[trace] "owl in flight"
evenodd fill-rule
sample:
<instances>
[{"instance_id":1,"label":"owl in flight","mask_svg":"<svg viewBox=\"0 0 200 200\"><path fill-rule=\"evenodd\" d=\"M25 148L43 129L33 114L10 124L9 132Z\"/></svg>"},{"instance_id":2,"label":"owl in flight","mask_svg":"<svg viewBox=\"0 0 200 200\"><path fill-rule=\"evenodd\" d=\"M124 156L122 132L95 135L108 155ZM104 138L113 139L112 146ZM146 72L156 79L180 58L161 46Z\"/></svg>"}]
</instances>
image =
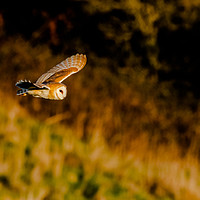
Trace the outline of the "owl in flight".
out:
<instances>
[{"instance_id":1,"label":"owl in flight","mask_svg":"<svg viewBox=\"0 0 200 200\"><path fill-rule=\"evenodd\" d=\"M17 95L21 95L25 96L28 94L37 97L54 100L60 100L64 99L67 95L67 89L66 85L60 83L71 75L78 72L79 71L86 65L86 61L87 61L86 55L81 54L77 54L68 58L55 66L45 73L39 77L35 83L33 83L30 81L22 81L22 80L16 83L16 86L20 88L21 89L17 91Z\"/></svg>"}]
</instances>

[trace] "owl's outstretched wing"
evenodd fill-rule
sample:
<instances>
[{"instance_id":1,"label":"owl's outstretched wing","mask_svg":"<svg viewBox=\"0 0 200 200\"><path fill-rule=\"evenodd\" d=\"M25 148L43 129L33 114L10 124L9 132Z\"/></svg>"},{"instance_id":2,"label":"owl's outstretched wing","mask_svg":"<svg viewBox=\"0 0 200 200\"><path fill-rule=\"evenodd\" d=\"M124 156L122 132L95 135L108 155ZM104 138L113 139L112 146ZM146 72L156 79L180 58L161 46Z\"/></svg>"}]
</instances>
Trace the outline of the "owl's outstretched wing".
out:
<instances>
[{"instance_id":1,"label":"owl's outstretched wing","mask_svg":"<svg viewBox=\"0 0 200 200\"><path fill-rule=\"evenodd\" d=\"M48 71L39 77L37 81L36 80L36 85L40 85L44 83L53 82L61 82L71 75L78 72L79 71L85 66L87 60L86 55L81 54L77 54L70 57L58 64Z\"/></svg>"}]
</instances>

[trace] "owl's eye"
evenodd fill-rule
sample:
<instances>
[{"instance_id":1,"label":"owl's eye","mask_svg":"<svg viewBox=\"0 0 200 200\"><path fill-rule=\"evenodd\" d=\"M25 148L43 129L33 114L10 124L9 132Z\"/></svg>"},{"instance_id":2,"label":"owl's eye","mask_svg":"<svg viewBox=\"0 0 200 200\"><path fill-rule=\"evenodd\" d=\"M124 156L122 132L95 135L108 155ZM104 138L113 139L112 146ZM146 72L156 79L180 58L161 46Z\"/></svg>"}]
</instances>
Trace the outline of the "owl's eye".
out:
<instances>
[{"instance_id":1,"label":"owl's eye","mask_svg":"<svg viewBox=\"0 0 200 200\"><path fill-rule=\"evenodd\" d=\"M63 90L59 90L59 92L63 94Z\"/></svg>"}]
</instances>

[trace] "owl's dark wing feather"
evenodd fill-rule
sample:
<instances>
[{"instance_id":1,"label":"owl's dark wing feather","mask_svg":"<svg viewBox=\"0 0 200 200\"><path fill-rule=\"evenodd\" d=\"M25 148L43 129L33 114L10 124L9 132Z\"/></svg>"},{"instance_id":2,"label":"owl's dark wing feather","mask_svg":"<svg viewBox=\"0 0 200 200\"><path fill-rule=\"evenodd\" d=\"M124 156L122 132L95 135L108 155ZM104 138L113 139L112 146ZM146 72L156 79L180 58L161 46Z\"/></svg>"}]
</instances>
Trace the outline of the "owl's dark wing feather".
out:
<instances>
[{"instance_id":1,"label":"owl's dark wing feather","mask_svg":"<svg viewBox=\"0 0 200 200\"><path fill-rule=\"evenodd\" d=\"M85 66L87 60L86 55L81 54L77 54L70 57L58 64L48 71L39 77L35 84L38 85L42 85L49 82L61 82L71 75L78 72L79 71Z\"/></svg>"},{"instance_id":2,"label":"owl's dark wing feather","mask_svg":"<svg viewBox=\"0 0 200 200\"><path fill-rule=\"evenodd\" d=\"M28 90L35 89L41 89L41 88L37 86L33 83L29 81L24 80L26 81L24 81L22 80L18 82L17 81L16 86L22 89L30 89Z\"/></svg>"},{"instance_id":3,"label":"owl's dark wing feather","mask_svg":"<svg viewBox=\"0 0 200 200\"><path fill-rule=\"evenodd\" d=\"M20 88L21 89L17 91L17 95L26 95L29 90L41 90L45 89L44 90L48 89L48 87L44 85L40 87L33 83L29 81L24 80L26 81L24 81L22 80L18 82L17 81L16 86Z\"/></svg>"}]
</instances>

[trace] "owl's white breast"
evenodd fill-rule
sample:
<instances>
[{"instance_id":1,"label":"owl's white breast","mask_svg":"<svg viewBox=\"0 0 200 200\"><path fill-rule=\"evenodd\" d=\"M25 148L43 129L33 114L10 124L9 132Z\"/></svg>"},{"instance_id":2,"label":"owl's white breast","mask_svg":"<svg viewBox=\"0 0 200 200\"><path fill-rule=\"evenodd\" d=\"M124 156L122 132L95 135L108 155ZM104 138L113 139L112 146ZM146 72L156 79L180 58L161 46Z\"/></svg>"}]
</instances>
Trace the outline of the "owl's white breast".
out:
<instances>
[{"instance_id":1,"label":"owl's white breast","mask_svg":"<svg viewBox=\"0 0 200 200\"><path fill-rule=\"evenodd\" d=\"M29 90L28 93L29 94L35 97L39 97L48 99L49 94L49 90L47 89L43 90Z\"/></svg>"},{"instance_id":2,"label":"owl's white breast","mask_svg":"<svg viewBox=\"0 0 200 200\"><path fill-rule=\"evenodd\" d=\"M51 82L47 84L47 85L49 89L33 90L29 90L28 93L29 94L35 97L38 97L47 99L56 100L60 100L64 99L67 95L67 88L64 84L60 83L57 83Z\"/></svg>"}]
</instances>

